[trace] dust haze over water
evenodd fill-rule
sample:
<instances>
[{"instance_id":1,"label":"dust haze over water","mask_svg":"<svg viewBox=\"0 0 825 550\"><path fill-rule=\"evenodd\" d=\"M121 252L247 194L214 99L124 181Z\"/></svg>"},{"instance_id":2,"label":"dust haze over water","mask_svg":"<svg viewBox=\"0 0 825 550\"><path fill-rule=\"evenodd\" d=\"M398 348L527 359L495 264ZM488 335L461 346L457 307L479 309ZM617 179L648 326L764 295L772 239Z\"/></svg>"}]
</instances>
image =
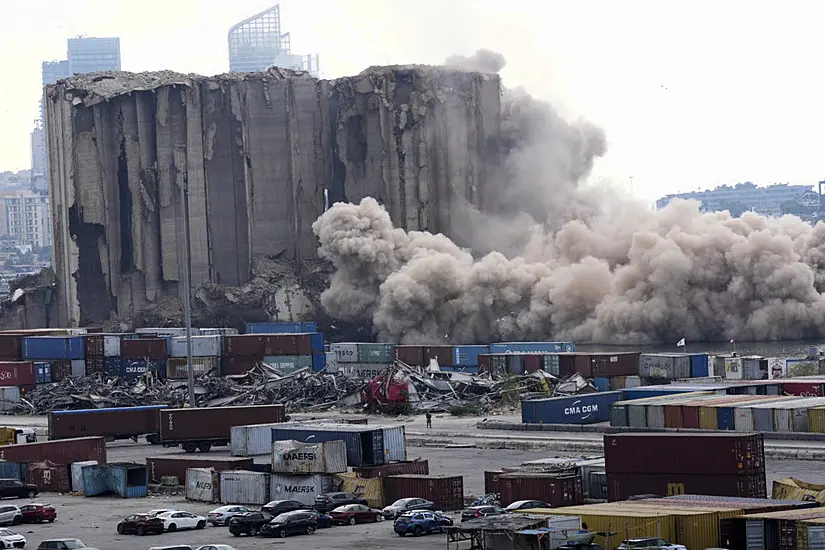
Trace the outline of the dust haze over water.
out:
<instances>
[{"instance_id":1,"label":"dust haze over water","mask_svg":"<svg viewBox=\"0 0 825 550\"><path fill-rule=\"evenodd\" d=\"M684 336L690 342L817 340L825 335L825 223L813 227L794 217L770 218L750 213L734 219L727 213L699 213L697 201L677 201L657 213L612 188L584 185L595 161L607 153L605 133L587 120L566 121L547 103L536 99L522 89L509 89L502 98L502 169L492 182L493 207L482 214L468 204L450 215L461 223L453 236L464 248L444 236L394 228L387 212L372 197L355 204L336 203L313 224L321 252L337 269L321 300L328 313L336 318L372 320L380 340L413 343L448 341L457 343L552 339L621 344L674 343ZM484 49L471 58L452 56L445 64L470 70L499 72L506 63L502 55Z\"/></svg>"}]
</instances>

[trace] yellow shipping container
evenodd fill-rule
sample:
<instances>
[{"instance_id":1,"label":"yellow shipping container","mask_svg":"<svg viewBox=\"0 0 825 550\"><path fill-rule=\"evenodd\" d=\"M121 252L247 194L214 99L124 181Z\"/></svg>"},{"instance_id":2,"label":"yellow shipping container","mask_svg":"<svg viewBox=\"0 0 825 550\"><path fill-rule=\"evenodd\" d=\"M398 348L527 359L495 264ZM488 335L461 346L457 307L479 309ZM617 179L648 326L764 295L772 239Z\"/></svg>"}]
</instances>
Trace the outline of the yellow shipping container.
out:
<instances>
[{"instance_id":1,"label":"yellow shipping container","mask_svg":"<svg viewBox=\"0 0 825 550\"><path fill-rule=\"evenodd\" d=\"M16 429L7 427L0 427L0 446L7 445L12 445L16 443Z\"/></svg>"},{"instance_id":2,"label":"yellow shipping container","mask_svg":"<svg viewBox=\"0 0 825 550\"><path fill-rule=\"evenodd\" d=\"M794 478L787 478L782 480L777 480L773 482L772 491L772 498L783 500L814 500L821 504L825 503L825 485L814 484L805 482Z\"/></svg>"},{"instance_id":3,"label":"yellow shipping container","mask_svg":"<svg viewBox=\"0 0 825 550\"><path fill-rule=\"evenodd\" d=\"M670 542L681 544L689 549L696 548L711 548L718 547L720 541L719 526L720 520L743 515L743 510L735 507L704 506L698 505L681 505L670 502L664 502L660 504L641 503L637 504L631 501L622 504L633 510L643 509L643 507L652 512L657 510L663 513L671 514L675 517L676 539Z\"/></svg>"},{"instance_id":4,"label":"yellow shipping container","mask_svg":"<svg viewBox=\"0 0 825 550\"><path fill-rule=\"evenodd\" d=\"M818 407L814 408L808 409L808 431L814 433L825 433L825 407Z\"/></svg>"},{"instance_id":5,"label":"yellow shipping container","mask_svg":"<svg viewBox=\"0 0 825 550\"><path fill-rule=\"evenodd\" d=\"M341 490L346 492L363 494L371 507L380 509L385 506L384 499L383 482L383 478L379 477L373 478L364 478L358 477L354 472L337 474L337 477L342 480L343 484Z\"/></svg>"},{"instance_id":6,"label":"yellow shipping container","mask_svg":"<svg viewBox=\"0 0 825 550\"><path fill-rule=\"evenodd\" d=\"M718 427L717 408L704 406L699 408L699 424L701 429L716 430Z\"/></svg>"},{"instance_id":7,"label":"yellow shipping container","mask_svg":"<svg viewBox=\"0 0 825 550\"><path fill-rule=\"evenodd\" d=\"M808 528L811 526L821 526L825 525L825 519L816 519L814 520L805 520L796 522L797 538L797 544L796 546L797 550L808 550L808 543L809 539L808 534Z\"/></svg>"}]
</instances>

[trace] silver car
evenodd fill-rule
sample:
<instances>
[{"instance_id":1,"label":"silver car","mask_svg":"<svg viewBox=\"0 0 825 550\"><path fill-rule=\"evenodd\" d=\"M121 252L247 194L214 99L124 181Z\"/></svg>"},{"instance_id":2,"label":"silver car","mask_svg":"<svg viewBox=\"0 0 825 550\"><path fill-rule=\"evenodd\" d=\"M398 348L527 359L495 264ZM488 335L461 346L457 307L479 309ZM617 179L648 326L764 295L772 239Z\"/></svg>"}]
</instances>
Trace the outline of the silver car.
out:
<instances>
[{"instance_id":1,"label":"silver car","mask_svg":"<svg viewBox=\"0 0 825 550\"><path fill-rule=\"evenodd\" d=\"M383 508L382 513L387 518L394 518L411 511L434 511L435 509L434 503L422 498L404 498L396 501L392 504Z\"/></svg>"},{"instance_id":2,"label":"silver car","mask_svg":"<svg viewBox=\"0 0 825 550\"><path fill-rule=\"evenodd\" d=\"M15 505L2 505L0 508L0 524L5 525L9 525L11 524L16 525L22 523L22 513L19 507Z\"/></svg>"},{"instance_id":3,"label":"silver car","mask_svg":"<svg viewBox=\"0 0 825 550\"><path fill-rule=\"evenodd\" d=\"M252 510L244 506L232 505L227 505L214 509L208 513L208 520L213 526L228 525L230 520L237 514L251 512Z\"/></svg>"}]
</instances>

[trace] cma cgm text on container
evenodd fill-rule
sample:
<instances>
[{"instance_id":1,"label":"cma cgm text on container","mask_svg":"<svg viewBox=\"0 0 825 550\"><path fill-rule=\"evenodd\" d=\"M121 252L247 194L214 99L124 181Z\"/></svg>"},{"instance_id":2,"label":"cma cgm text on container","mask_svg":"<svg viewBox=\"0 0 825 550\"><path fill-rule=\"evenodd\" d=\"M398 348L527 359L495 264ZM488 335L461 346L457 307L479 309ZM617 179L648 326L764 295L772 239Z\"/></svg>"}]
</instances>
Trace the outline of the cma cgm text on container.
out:
<instances>
[{"instance_id":1,"label":"cma cgm text on container","mask_svg":"<svg viewBox=\"0 0 825 550\"><path fill-rule=\"evenodd\" d=\"M522 422L534 424L589 424L607 421L609 417L611 404L621 399L622 392L618 391L611 392L600 392L591 394L552 398L529 400L522 401Z\"/></svg>"}]
</instances>

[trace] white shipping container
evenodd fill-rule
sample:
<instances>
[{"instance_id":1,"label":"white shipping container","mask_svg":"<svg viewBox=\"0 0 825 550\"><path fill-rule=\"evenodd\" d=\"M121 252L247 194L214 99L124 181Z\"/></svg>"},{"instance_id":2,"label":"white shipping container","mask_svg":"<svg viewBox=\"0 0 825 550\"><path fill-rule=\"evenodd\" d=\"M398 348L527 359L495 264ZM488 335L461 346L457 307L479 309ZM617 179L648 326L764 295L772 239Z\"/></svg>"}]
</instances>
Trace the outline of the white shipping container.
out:
<instances>
[{"instance_id":1,"label":"white shipping container","mask_svg":"<svg viewBox=\"0 0 825 550\"><path fill-rule=\"evenodd\" d=\"M221 355L221 346L222 340L220 335L213 335L209 336L193 336L191 339L192 357L212 357ZM187 356L187 340L185 336L182 337L173 337L171 340L170 353L170 357L182 358Z\"/></svg>"},{"instance_id":2,"label":"white shipping container","mask_svg":"<svg viewBox=\"0 0 825 550\"><path fill-rule=\"evenodd\" d=\"M107 334L103 336L104 357L119 357L121 352L120 344L121 342L121 335L117 334Z\"/></svg>"},{"instance_id":3,"label":"white shipping container","mask_svg":"<svg viewBox=\"0 0 825 550\"><path fill-rule=\"evenodd\" d=\"M0 411L6 411L13 410L20 402L20 391L18 387L14 386L7 386L5 387L0 387Z\"/></svg>"},{"instance_id":4,"label":"white shipping container","mask_svg":"<svg viewBox=\"0 0 825 550\"><path fill-rule=\"evenodd\" d=\"M84 378L86 374L86 368L84 359L75 359L71 361L71 376L78 378Z\"/></svg>"},{"instance_id":5,"label":"white shipping container","mask_svg":"<svg viewBox=\"0 0 825 550\"><path fill-rule=\"evenodd\" d=\"M269 502L270 482L268 473L239 470L237 471L224 471L220 473L220 486L221 502L225 504L253 504L262 505Z\"/></svg>"},{"instance_id":6,"label":"white shipping container","mask_svg":"<svg viewBox=\"0 0 825 550\"><path fill-rule=\"evenodd\" d=\"M385 458L387 462L402 461L407 460L405 437L405 427L402 425L389 427L382 427L383 433L385 452Z\"/></svg>"},{"instance_id":7,"label":"white shipping container","mask_svg":"<svg viewBox=\"0 0 825 550\"><path fill-rule=\"evenodd\" d=\"M246 456L267 455L272 452L272 427L285 425L282 423L276 424L275 423L264 424L233 426L230 430L230 454L233 456Z\"/></svg>"},{"instance_id":8,"label":"white shipping container","mask_svg":"<svg viewBox=\"0 0 825 550\"><path fill-rule=\"evenodd\" d=\"M186 327L147 327L135 330L135 334L155 334L160 337L177 337L186 335ZM191 335L196 336L200 334L199 329L193 327L191 330Z\"/></svg>"},{"instance_id":9,"label":"white shipping container","mask_svg":"<svg viewBox=\"0 0 825 550\"><path fill-rule=\"evenodd\" d=\"M338 373L344 374L351 377L360 378L370 380L378 376L386 373L392 365L379 363L347 363L341 362L339 357L338 368Z\"/></svg>"},{"instance_id":10,"label":"white shipping container","mask_svg":"<svg viewBox=\"0 0 825 550\"><path fill-rule=\"evenodd\" d=\"M356 343L330 343L330 351L336 355L338 363L358 363L358 348Z\"/></svg>"},{"instance_id":11,"label":"white shipping container","mask_svg":"<svg viewBox=\"0 0 825 550\"><path fill-rule=\"evenodd\" d=\"M272 442L272 471L279 473L304 474L325 473L341 473L347 471L347 452L345 440L337 440L312 444L297 441L281 440Z\"/></svg>"},{"instance_id":12,"label":"white shipping container","mask_svg":"<svg viewBox=\"0 0 825 550\"><path fill-rule=\"evenodd\" d=\"M337 356L335 352L330 351L325 353L326 357L326 365L325 369L327 373L335 374L339 371L338 366L338 361Z\"/></svg>"},{"instance_id":13,"label":"white shipping container","mask_svg":"<svg viewBox=\"0 0 825 550\"><path fill-rule=\"evenodd\" d=\"M271 500L293 500L309 506L313 506L315 497L320 494L332 491L332 476L328 475L322 475L302 476L294 475L272 474L270 480L270 496Z\"/></svg>"},{"instance_id":14,"label":"white shipping container","mask_svg":"<svg viewBox=\"0 0 825 550\"><path fill-rule=\"evenodd\" d=\"M222 327L220 328L200 328L198 333L202 336L212 336L216 335L225 336L238 335L239 331L236 328Z\"/></svg>"},{"instance_id":15,"label":"white shipping container","mask_svg":"<svg viewBox=\"0 0 825 550\"><path fill-rule=\"evenodd\" d=\"M83 467L98 465L98 461L90 460L92 461L83 461L72 463L70 467L71 472L71 485L72 491L84 493L83 475L82 471Z\"/></svg>"},{"instance_id":16,"label":"white shipping container","mask_svg":"<svg viewBox=\"0 0 825 550\"><path fill-rule=\"evenodd\" d=\"M741 380L743 377L743 366L741 357L726 357L724 360L725 371L724 375L726 379L730 379Z\"/></svg>"},{"instance_id":17,"label":"white shipping container","mask_svg":"<svg viewBox=\"0 0 825 550\"><path fill-rule=\"evenodd\" d=\"M188 468L186 471L186 499L195 501L211 503L216 503L220 501L220 477L218 472L211 468Z\"/></svg>"}]
</instances>

